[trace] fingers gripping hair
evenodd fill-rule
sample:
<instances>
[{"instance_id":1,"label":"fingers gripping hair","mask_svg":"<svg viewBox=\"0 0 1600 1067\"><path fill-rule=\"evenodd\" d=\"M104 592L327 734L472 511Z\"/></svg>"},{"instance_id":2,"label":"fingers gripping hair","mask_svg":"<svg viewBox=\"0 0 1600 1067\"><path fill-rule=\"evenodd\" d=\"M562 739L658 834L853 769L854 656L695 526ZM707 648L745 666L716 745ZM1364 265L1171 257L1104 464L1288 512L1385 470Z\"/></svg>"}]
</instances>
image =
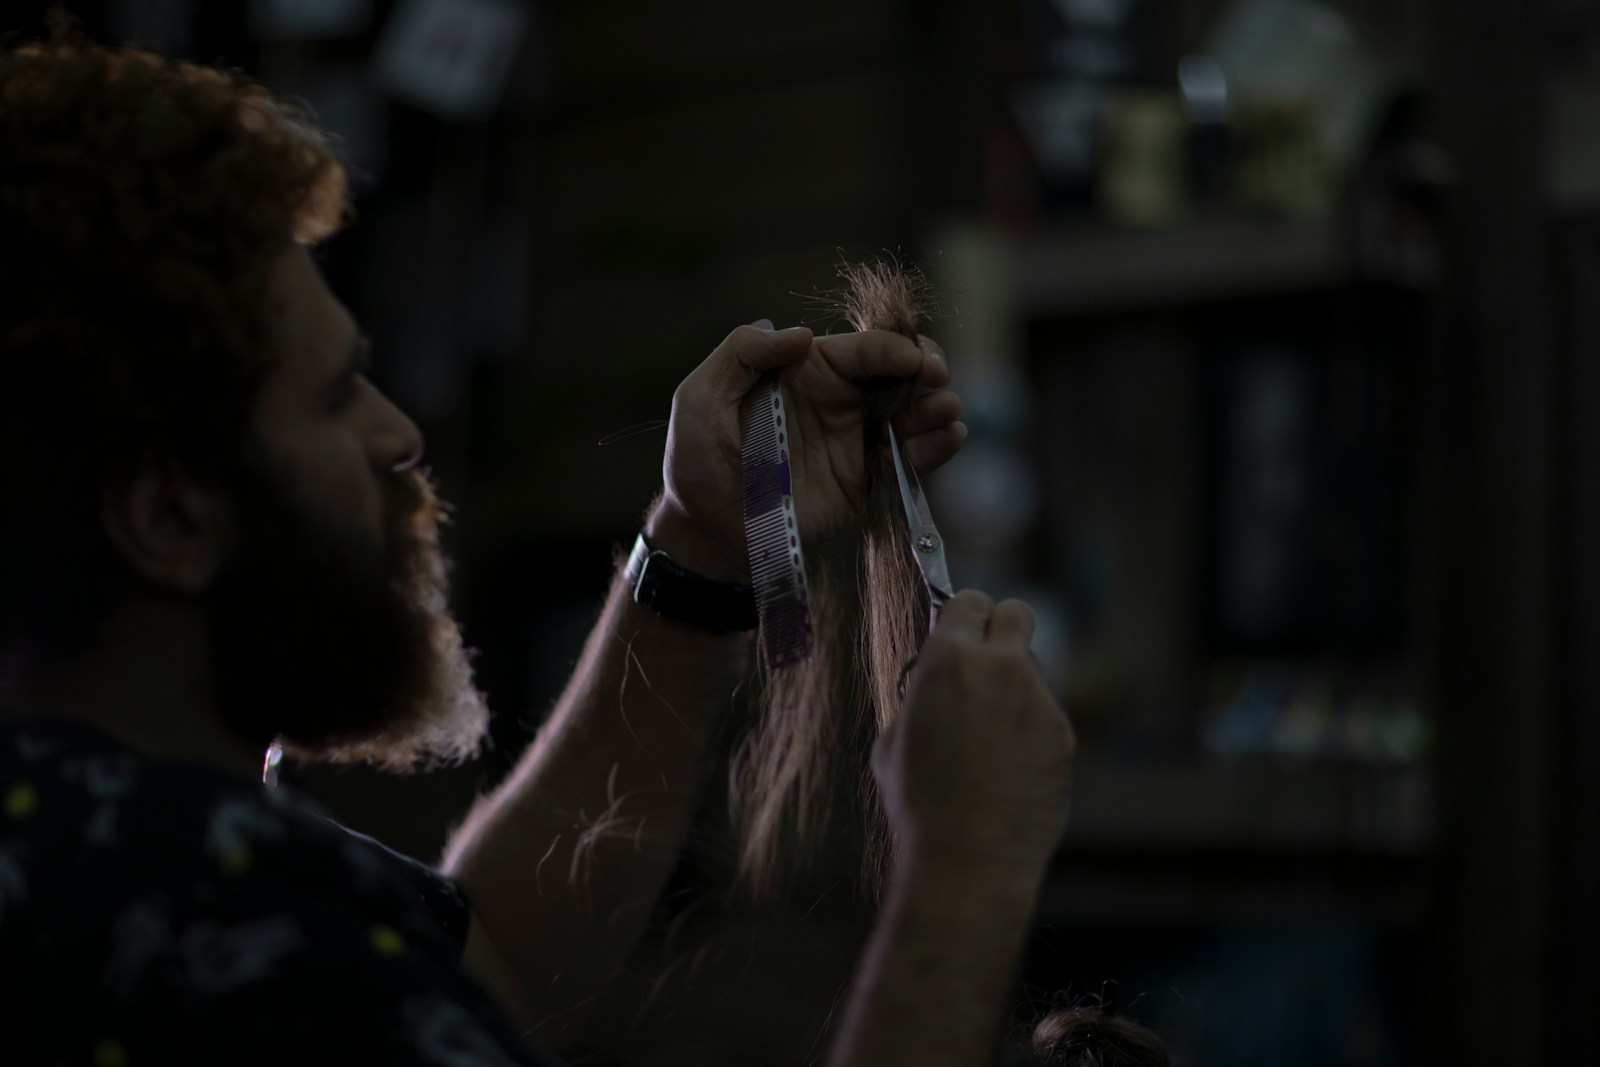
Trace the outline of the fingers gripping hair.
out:
<instances>
[{"instance_id":1,"label":"fingers gripping hair","mask_svg":"<svg viewBox=\"0 0 1600 1067\"><path fill-rule=\"evenodd\" d=\"M995 641L1020 643L1024 648L1030 644L1036 625L1035 615L1027 604L1019 600L1011 599L996 605L989 622L988 637Z\"/></svg>"}]
</instances>

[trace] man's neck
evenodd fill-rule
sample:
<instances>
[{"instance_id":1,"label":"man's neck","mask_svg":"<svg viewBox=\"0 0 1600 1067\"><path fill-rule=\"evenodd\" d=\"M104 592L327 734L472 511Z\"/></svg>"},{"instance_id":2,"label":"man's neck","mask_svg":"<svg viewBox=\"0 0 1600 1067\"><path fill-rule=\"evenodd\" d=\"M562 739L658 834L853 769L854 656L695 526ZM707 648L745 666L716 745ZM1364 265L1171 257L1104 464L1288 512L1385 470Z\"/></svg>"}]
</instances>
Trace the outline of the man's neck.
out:
<instances>
[{"instance_id":1,"label":"man's neck","mask_svg":"<svg viewBox=\"0 0 1600 1067\"><path fill-rule=\"evenodd\" d=\"M62 718L90 724L138 752L156 759L209 765L257 782L261 779L263 754L226 731L216 711L205 617L196 605L148 601L128 604L109 620L98 643L29 681L17 702L3 711L6 718Z\"/></svg>"}]
</instances>

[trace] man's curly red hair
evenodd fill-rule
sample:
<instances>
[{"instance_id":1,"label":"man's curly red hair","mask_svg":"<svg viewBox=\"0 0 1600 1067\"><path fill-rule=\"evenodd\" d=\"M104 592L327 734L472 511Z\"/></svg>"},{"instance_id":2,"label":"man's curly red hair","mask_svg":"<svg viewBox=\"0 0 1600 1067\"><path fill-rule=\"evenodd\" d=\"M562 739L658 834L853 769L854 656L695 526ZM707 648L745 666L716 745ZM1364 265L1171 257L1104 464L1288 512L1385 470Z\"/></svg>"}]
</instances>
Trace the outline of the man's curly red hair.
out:
<instances>
[{"instance_id":1,"label":"man's curly red hair","mask_svg":"<svg viewBox=\"0 0 1600 1067\"><path fill-rule=\"evenodd\" d=\"M101 529L103 490L145 463L176 463L200 477L225 478L243 455L254 395L269 358L262 336L266 267L294 242L317 242L338 230L347 210L346 176L319 130L304 116L240 74L164 59L144 51L97 46L60 24L49 42L0 49L0 501L0 650L60 651L89 638L127 579Z\"/></svg>"}]
</instances>

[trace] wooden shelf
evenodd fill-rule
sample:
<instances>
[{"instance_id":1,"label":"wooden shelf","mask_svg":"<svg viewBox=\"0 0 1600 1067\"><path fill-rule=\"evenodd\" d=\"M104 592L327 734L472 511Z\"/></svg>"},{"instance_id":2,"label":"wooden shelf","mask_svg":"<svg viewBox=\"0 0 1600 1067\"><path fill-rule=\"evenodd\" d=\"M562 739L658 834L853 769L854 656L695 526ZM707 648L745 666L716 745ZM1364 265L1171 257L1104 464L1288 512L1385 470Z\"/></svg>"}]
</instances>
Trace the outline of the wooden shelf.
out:
<instances>
[{"instance_id":1,"label":"wooden shelf","mask_svg":"<svg viewBox=\"0 0 1600 1067\"><path fill-rule=\"evenodd\" d=\"M1300 768L1254 764L1207 764L1129 769L1089 763L1076 769L1069 829L1039 898L1040 921L1068 925L1076 922L1191 925L1297 916L1357 916L1402 927L1414 924L1426 907L1425 850L1431 834L1431 776L1424 767L1319 764Z\"/></svg>"},{"instance_id":2,"label":"wooden shelf","mask_svg":"<svg viewBox=\"0 0 1600 1067\"><path fill-rule=\"evenodd\" d=\"M1375 764L1314 764L1301 767L1253 763L1214 763L1138 768L1116 767L1085 761L1074 770L1072 813L1065 842L1066 850L1311 852L1415 855L1427 846L1431 833L1431 776L1425 767Z\"/></svg>"},{"instance_id":3,"label":"wooden shelf","mask_svg":"<svg viewBox=\"0 0 1600 1067\"><path fill-rule=\"evenodd\" d=\"M1165 926L1193 927L1232 922L1251 922L1316 917L1353 917L1396 928L1413 928L1428 907L1427 865L1421 856L1324 854L1305 856L1204 853L1152 856L1109 855L1101 853L1063 853L1040 891L1038 921L1054 926L1128 924L1146 928Z\"/></svg>"},{"instance_id":4,"label":"wooden shelf","mask_svg":"<svg viewBox=\"0 0 1600 1067\"><path fill-rule=\"evenodd\" d=\"M1164 231L1133 231L1086 223L1063 224L1020 240L1015 253L1022 314L1031 319L1126 311L1333 288L1349 276L1349 262L1333 220L1270 221L1232 218L1196 220Z\"/></svg>"}]
</instances>

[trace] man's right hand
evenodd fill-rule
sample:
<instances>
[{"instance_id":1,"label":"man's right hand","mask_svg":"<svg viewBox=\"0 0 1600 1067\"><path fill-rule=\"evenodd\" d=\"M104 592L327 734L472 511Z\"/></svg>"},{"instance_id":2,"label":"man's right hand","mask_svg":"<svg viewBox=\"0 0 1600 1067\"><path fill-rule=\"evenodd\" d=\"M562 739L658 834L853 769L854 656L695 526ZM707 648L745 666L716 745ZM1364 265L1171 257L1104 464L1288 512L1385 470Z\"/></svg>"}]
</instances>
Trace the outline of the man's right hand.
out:
<instances>
[{"instance_id":1,"label":"man's right hand","mask_svg":"<svg viewBox=\"0 0 1600 1067\"><path fill-rule=\"evenodd\" d=\"M1026 605L966 590L948 601L908 680L907 695L897 718L875 747L872 766L899 846L894 871L829 1058L830 1067L879 1067L886 1064L955 1067L990 1061L1012 978L1046 866L1065 827L1068 764L1075 743L1070 723L1047 691L1029 651L1035 618Z\"/></svg>"},{"instance_id":2,"label":"man's right hand","mask_svg":"<svg viewBox=\"0 0 1600 1067\"><path fill-rule=\"evenodd\" d=\"M1058 843L1065 826L1068 791L1068 762L1076 744L1070 722L1048 691L1028 648L1035 625L1032 610L1018 600L996 603L983 593L967 590L948 601L908 680L906 699L898 717L876 746L872 764L903 855L917 863L1041 870Z\"/></svg>"}]
</instances>

